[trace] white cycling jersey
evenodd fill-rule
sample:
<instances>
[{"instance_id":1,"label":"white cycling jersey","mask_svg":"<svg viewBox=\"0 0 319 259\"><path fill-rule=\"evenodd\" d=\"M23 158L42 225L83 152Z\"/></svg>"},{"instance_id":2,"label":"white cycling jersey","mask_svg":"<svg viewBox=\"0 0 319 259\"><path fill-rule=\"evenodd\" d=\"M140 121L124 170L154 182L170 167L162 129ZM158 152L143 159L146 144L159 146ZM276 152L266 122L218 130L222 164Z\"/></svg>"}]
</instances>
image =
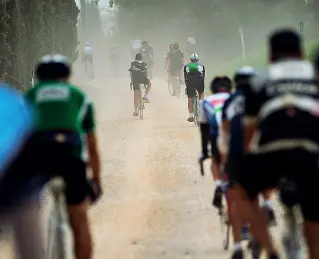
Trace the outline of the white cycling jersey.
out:
<instances>
[{"instance_id":1,"label":"white cycling jersey","mask_svg":"<svg viewBox=\"0 0 319 259\"><path fill-rule=\"evenodd\" d=\"M88 45L84 47L84 51L83 51L85 56L93 56L93 50L92 46L88 46Z\"/></svg>"},{"instance_id":2,"label":"white cycling jersey","mask_svg":"<svg viewBox=\"0 0 319 259\"><path fill-rule=\"evenodd\" d=\"M230 97L230 93L226 93L222 92L224 93L218 93L211 95L200 101L199 106L199 123L206 124L206 123L210 124L214 127L218 127L217 133L218 135L217 141L219 149L222 153L226 153L227 152L227 148L225 144L225 136L222 136L222 132L220 128L221 127L222 119L222 111L225 101Z\"/></svg>"}]
</instances>

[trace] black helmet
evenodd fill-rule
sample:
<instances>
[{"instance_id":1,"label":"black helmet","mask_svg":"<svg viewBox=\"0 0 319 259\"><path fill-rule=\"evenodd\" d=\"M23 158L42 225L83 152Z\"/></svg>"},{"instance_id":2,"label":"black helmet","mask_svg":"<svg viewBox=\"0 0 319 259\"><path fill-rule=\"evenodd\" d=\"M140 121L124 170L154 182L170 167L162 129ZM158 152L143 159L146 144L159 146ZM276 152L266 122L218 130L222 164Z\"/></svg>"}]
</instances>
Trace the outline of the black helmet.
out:
<instances>
[{"instance_id":1,"label":"black helmet","mask_svg":"<svg viewBox=\"0 0 319 259\"><path fill-rule=\"evenodd\" d=\"M237 84L244 83L248 82L249 79L254 76L258 74L257 73L253 67L249 66L244 66L239 69L235 71L234 78L234 82Z\"/></svg>"},{"instance_id":2,"label":"black helmet","mask_svg":"<svg viewBox=\"0 0 319 259\"><path fill-rule=\"evenodd\" d=\"M226 76L216 76L212 81L210 86L211 90L213 93L226 92L228 93L231 92L232 88L232 82L230 78Z\"/></svg>"},{"instance_id":3,"label":"black helmet","mask_svg":"<svg viewBox=\"0 0 319 259\"><path fill-rule=\"evenodd\" d=\"M54 54L52 55L47 55L43 57L42 58L38 64L36 68L36 75L38 79L38 80L42 81L47 80L55 80L63 78L68 78L71 74L71 65L68 61L66 57L60 54Z\"/></svg>"}]
</instances>

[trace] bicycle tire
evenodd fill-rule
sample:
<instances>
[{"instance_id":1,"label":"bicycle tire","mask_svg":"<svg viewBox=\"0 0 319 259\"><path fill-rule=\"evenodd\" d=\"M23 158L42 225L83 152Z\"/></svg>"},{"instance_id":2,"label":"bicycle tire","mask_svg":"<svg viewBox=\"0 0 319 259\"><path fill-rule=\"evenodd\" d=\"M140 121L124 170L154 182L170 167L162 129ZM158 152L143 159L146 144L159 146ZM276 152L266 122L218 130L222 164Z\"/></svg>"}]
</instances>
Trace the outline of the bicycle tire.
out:
<instances>
[{"instance_id":1,"label":"bicycle tire","mask_svg":"<svg viewBox=\"0 0 319 259\"><path fill-rule=\"evenodd\" d=\"M168 82L168 89L170 96L173 96L173 84L170 82Z\"/></svg>"},{"instance_id":2,"label":"bicycle tire","mask_svg":"<svg viewBox=\"0 0 319 259\"><path fill-rule=\"evenodd\" d=\"M261 258L262 250L261 246L259 244L256 240L252 239L250 242L249 246L251 251L251 255L252 259L259 259Z\"/></svg>"},{"instance_id":3,"label":"bicycle tire","mask_svg":"<svg viewBox=\"0 0 319 259\"><path fill-rule=\"evenodd\" d=\"M143 120L144 115L143 114L143 109L139 108L139 119L142 120Z\"/></svg>"},{"instance_id":4,"label":"bicycle tire","mask_svg":"<svg viewBox=\"0 0 319 259\"><path fill-rule=\"evenodd\" d=\"M230 241L230 226L228 222L227 216L224 208L223 207L218 211L220 222L220 229L222 237L222 242L223 248L224 250L228 250Z\"/></svg>"},{"instance_id":5,"label":"bicycle tire","mask_svg":"<svg viewBox=\"0 0 319 259\"><path fill-rule=\"evenodd\" d=\"M193 99L193 108L194 118L194 122L195 126L198 126L199 128L198 117L198 112L199 106L198 108L199 103L198 94L197 91Z\"/></svg>"}]
</instances>

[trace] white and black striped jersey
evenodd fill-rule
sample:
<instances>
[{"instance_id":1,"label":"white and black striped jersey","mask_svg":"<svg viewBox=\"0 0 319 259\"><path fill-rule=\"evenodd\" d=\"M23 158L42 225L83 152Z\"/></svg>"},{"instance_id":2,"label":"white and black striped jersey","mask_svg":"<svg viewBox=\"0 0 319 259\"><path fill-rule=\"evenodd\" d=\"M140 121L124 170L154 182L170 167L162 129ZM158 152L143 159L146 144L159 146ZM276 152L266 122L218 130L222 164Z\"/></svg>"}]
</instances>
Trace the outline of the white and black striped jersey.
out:
<instances>
[{"instance_id":1,"label":"white and black striped jersey","mask_svg":"<svg viewBox=\"0 0 319 259\"><path fill-rule=\"evenodd\" d=\"M268 152L293 149L298 148L305 149L311 152L318 152L319 134L319 90L314 68L311 63L306 61L289 59L271 64L264 72L253 78L250 83L246 88L245 97L245 124L257 121L259 128L259 138L255 152Z\"/></svg>"}]
</instances>

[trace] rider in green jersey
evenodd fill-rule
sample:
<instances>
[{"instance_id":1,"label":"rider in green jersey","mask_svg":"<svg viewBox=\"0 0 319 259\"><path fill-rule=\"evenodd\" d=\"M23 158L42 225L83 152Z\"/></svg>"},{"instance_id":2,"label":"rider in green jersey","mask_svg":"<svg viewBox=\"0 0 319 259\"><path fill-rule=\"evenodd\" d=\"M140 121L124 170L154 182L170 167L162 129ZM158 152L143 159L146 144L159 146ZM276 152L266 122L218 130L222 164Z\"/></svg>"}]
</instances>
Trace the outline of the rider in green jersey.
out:
<instances>
[{"instance_id":1,"label":"rider in green jersey","mask_svg":"<svg viewBox=\"0 0 319 259\"><path fill-rule=\"evenodd\" d=\"M42 58L36 70L36 74L39 81L34 87L28 90L25 94L26 99L33 105L36 115L36 129L29 141L27 154L35 161L34 170L48 172L54 176L58 174L65 180L65 194L69 219L73 234L74 242L74 251L77 259L84 258L88 259L92 258L92 243L87 213L88 205L88 197L91 193L95 200L101 195L100 174L100 163L96 140L95 129L95 119L92 103L89 102L85 93L75 86L69 83L69 79L71 75L71 68L65 57L58 55L49 55ZM84 136L88 147L89 159L93 174L92 182L88 182L86 172L86 164L81 155L83 149L83 140Z\"/></svg>"}]
</instances>

